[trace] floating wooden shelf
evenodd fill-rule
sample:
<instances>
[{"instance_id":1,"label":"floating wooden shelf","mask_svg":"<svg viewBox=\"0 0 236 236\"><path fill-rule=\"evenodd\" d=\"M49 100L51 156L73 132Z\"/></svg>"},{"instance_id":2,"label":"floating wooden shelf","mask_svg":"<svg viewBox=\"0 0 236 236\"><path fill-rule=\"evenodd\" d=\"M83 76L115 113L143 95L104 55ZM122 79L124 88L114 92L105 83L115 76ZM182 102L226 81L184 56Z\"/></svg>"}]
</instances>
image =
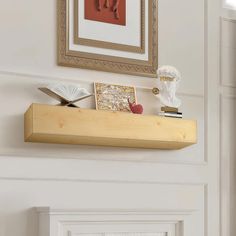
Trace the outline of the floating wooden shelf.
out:
<instances>
[{"instance_id":1,"label":"floating wooden shelf","mask_svg":"<svg viewBox=\"0 0 236 236\"><path fill-rule=\"evenodd\" d=\"M149 116L118 112L102 111L46 105L36 104L32 104L25 114L25 142L31 142L69 144L97 145L104 146L132 147L139 148L172 149L179 149L196 143L197 139L197 126L196 121L161 117L157 116Z\"/></svg>"}]
</instances>

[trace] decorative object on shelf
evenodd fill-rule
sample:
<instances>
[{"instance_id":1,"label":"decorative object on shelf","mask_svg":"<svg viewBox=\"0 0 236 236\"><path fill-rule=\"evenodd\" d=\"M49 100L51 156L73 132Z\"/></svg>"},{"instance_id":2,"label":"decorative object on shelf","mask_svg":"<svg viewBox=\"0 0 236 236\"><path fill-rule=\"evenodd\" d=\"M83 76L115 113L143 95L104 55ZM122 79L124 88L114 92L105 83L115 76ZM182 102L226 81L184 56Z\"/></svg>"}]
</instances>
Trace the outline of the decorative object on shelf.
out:
<instances>
[{"instance_id":1,"label":"decorative object on shelf","mask_svg":"<svg viewBox=\"0 0 236 236\"><path fill-rule=\"evenodd\" d=\"M64 66L74 67L104 71L152 77L156 77L156 73L158 62L158 0L115 0L111 1L101 0L58 0L58 64Z\"/></svg>"},{"instance_id":2,"label":"decorative object on shelf","mask_svg":"<svg viewBox=\"0 0 236 236\"><path fill-rule=\"evenodd\" d=\"M157 115L161 116L173 118L183 118L182 112L168 112L162 111L157 113L159 114Z\"/></svg>"},{"instance_id":3,"label":"decorative object on shelf","mask_svg":"<svg viewBox=\"0 0 236 236\"><path fill-rule=\"evenodd\" d=\"M46 87L39 88L39 90L43 92L53 98L60 102L59 106L60 105L62 106L66 106L79 107L73 103L83 100L89 97L93 96L93 94L89 93L86 89L74 84L69 84L55 83L57 84L53 84Z\"/></svg>"},{"instance_id":4,"label":"decorative object on shelf","mask_svg":"<svg viewBox=\"0 0 236 236\"><path fill-rule=\"evenodd\" d=\"M24 119L25 128L24 133L26 142L52 143L108 146L124 147L143 148L168 149L180 149L191 145L197 143L197 124L195 120L189 120L164 118L159 116L155 116L139 115L122 112L101 111L86 109L57 106L44 105L40 104L32 104L25 114Z\"/></svg>"},{"instance_id":5,"label":"decorative object on shelf","mask_svg":"<svg viewBox=\"0 0 236 236\"><path fill-rule=\"evenodd\" d=\"M161 111L166 112L178 112L178 108L165 106L166 107L161 107Z\"/></svg>"},{"instance_id":6,"label":"decorative object on shelf","mask_svg":"<svg viewBox=\"0 0 236 236\"><path fill-rule=\"evenodd\" d=\"M153 88L152 93L159 99L161 103L161 112L158 114L171 117L182 118L182 113L178 111L178 107L179 108L181 104L181 100L176 96L176 92L179 86L179 84L181 80L181 76L178 70L175 68L171 66L161 66L157 71L157 88Z\"/></svg>"},{"instance_id":7,"label":"decorative object on shelf","mask_svg":"<svg viewBox=\"0 0 236 236\"><path fill-rule=\"evenodd\" d=\"M134 87L128 86L114 85L110 84L98 83L94 83L95 96L96 104L96 109L99 110L110 110L114 111L131 112L130 107L128 101L129 98L132 102L136 103L137 99L136 98L136 91Z\"/></svg>"},{"instance_id":8,"label":"decorative object on shelf","mask_svg":"<svg viewBox=\"0 0 236 236\"><path fill-rule=\"evenodd\" d=\"M157 71L157 85L159 92L157 95L163 105L166 106L170 107L179 108L181 104L181 100L180 99L176 97L176 92L179 86L180 80L181 80L181 76L179 72L176 68L169 66L161 66Z\"/></svg>"},{"instance_id":9,"label":"decorative object on shelf","mask_svg":"<svg viewBox=\"0 0 236 236\"><path fill-rule=\"evenodd\" d=\"M128 101L131 112L135 114L142 114L143 112L143 106L140 104L131 103L128 97Z\"/></svg>"},{"instance_id":10,"label":"decorative object on shelf","mask_svg":"<svg viewBox=\"0 0 236 236\"><path fill-rule=\"evenodd\" d=\"M169 107L165 106L167 107L161 107L161 111L157 113L159 114L158 115L167 117L176 118L183 118L183 116L182 112L180 112L179 113L178 108L173 107Z\"/></svg>"},{"instance_id":11,"label":"decorative object on shelf","mask_svg":"<svg viewBox=\"0 0 236 236\"><path fill-rule=\"evenodd\" d=\"M159 89L155 87L155 88L152 89L152 93L155 95L158 95L159 93Z\"/></svg>"}]
</instances>

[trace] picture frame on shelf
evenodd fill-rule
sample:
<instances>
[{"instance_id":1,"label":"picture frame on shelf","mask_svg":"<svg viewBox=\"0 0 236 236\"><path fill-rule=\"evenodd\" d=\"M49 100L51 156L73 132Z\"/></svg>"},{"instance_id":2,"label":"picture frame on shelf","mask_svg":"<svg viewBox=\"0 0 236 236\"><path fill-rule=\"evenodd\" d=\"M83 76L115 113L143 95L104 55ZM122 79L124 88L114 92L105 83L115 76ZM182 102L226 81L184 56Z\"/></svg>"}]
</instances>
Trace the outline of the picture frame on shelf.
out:
<instances>
[{"instance_id":1,"label":"picture frame on shelf","mask_svg":"<svg viewBox=\"0 0 236 236\"><path fill-rule=\"evenodd\" d=\"M58 64L62 66L76 67L80 68L111 72L128 74L151 77L156 77L156 72L158 64L158 13L157 0L102 0L98 1L94 0L58 0ZM115 8L117 2L120 4Z\"/></svg>"},{"instance_id":2,"label":"picture frame on shelf","mask_svg":"<svg viewBox=\"0 0 236 236\"><path fill-rule=\"evenodd\" d=\"M135 87L131 86L126 86L109 84L101 83L94 83L94 90L96 105L96 109L99 110L107 110L114 111L127 112L131 112L128 100L129 100L134 103L137 103L136 91Z\"/></svg>"}]
</instances>

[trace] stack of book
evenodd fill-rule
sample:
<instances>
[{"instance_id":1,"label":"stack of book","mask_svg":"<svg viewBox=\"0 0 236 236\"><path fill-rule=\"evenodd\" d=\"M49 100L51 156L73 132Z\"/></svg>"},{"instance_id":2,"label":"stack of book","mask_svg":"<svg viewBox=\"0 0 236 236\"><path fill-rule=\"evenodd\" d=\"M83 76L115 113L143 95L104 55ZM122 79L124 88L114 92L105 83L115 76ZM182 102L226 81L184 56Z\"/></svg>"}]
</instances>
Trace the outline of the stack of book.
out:
<instances>
[{"instance_id":1,"label":"stack of book","mask_svg":"<svg viewBox=\"0 0 236 236\"><path fill-rule=\"evenodd\" d=\"M160 112L157 114L160 116L168 117L177 118L183 118L182 112L180 112L179 113L178 108L168 107L162 107Z\"/></svg>"}]
</instances>

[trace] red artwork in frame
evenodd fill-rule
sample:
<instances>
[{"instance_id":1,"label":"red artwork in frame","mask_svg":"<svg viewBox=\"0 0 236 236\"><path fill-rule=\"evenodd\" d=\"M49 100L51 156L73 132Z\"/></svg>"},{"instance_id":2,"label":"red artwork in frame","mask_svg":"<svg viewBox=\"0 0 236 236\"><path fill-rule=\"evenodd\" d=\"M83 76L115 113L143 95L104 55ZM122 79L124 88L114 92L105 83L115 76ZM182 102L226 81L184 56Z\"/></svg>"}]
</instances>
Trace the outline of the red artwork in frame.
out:
<instances>
[{"instance_id":1,"label":"red artwork in frame","mask_svg":"<svg viewBox=\"0 0 236 236\"><path fill-rule=\"evenodd\" d=\"M85 19L90 20L119 25L121 25L125 26L126 24L126 0L84 0L85 2Z\"/></svg>"}]
</instances>

